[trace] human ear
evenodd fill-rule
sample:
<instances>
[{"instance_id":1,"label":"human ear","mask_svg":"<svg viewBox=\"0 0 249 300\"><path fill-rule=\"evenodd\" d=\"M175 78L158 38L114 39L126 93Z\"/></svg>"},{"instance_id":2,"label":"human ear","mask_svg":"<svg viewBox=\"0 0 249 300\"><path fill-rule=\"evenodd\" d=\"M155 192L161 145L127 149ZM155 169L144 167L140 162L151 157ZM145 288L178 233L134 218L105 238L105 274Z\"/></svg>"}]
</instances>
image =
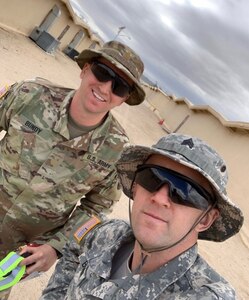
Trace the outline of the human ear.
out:
<instances>
[{"instance_id":1,"label":"human ear","mask_svg":"<svg viewBox=\"0 0 249 300\"><path fill-rule=\"evenodd\" d=\"M81 80L84 76L84 74L85 74L87 69L89 68L90 64L86 63L85 63L81 71L80 76Z\"/></svg>"},{"instance_id":2,"label":"human ear","mask_svg":"<svg viewBox=\"0 0 249 300\"><path fill-rule=\"evenodd\" d=\"M217 208L213 208L203 217L197 226L196 229L198 232L202 232L208 229L219 216L220 214L218 209Z\"/></svg>"}]
</instances>

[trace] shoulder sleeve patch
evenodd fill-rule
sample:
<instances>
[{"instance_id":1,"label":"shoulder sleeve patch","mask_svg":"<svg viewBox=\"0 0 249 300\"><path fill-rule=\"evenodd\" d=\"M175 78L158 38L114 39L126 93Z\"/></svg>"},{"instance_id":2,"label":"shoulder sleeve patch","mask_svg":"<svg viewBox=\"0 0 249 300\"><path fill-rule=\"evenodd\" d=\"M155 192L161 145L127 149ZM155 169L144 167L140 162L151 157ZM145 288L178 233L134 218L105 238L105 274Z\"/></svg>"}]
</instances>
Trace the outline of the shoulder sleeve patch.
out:
<instances>
[{"instance_id":1,"label":"shoulder sleeve patch","mask_svg":"<svg viewBox=\"0 0 249 300\"><path fill-rule=\"evenodd\" d=\"M92 216L86 223L79 225L81 226L77 228L73 235L75 239L76 239L79 244L81 241L88 232L98 224L102 221L95 216Z\"/></svg>"},{"instance_id":2,"label":"shoulder sleeve patch","mask_svg":"<svg viewBox=\"0 0 249 300\"><path fill-rule=\"evenodd\" d=\"M6 85L2 87L0 87L0 99L8 92L9 88L9 87L10 86Z\"/></svg>"}]
</instances>

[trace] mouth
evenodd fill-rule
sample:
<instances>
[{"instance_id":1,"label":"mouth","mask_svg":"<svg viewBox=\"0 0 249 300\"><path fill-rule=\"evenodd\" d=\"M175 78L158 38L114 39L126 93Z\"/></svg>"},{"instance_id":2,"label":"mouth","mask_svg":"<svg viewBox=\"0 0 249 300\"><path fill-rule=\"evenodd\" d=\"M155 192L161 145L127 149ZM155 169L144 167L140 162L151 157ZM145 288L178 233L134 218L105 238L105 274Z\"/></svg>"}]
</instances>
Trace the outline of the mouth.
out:
<instances>
[{"instance_id":1,"label":"mouth","mask_svg":"<svg viewBox=\"0 0 249 300\"><path fill-rule=\"evenodd\" d=\"M103 102L107 102L107 101L93 90L92 91L92 92L94 96L98 101Z\"/></svg>"},{"instance_id":2,"label":"mouth","mask_svg":"<svg viewBox=\"0 0 249 300\"><path fill-rule=\"evenodd\" d=\"M155 214L150 213L146 212L144 212L145 215L154 220L160 221L166 223L167 223L167 221L161 217Z\"/></svg>"}]
</instances>

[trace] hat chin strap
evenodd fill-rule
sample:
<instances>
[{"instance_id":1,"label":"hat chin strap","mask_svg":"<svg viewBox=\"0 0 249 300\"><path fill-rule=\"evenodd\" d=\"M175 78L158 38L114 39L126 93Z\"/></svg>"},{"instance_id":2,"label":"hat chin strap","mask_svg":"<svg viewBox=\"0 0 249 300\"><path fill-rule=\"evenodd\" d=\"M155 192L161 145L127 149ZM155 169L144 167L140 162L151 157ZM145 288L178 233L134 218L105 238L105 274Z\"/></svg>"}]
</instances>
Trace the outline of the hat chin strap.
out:
<instances>
[{"instance_id":1,"label":"hat chin strap","mask_svg":"<svg viewBox=\"0 0 249 300\"><path fill-rule=\"evenodd\" d=\"M148 248L144 247L140 241L138 240L136 236L135 235L136 240L140 246L142 254L147 255L145 256L150 256L151 253L157 252L169 249L175 246L185 239L190 233L209 212L216 206L217 202L217 201L214 203L205 211L199 216L187 232L178 240L170 245L159 247L152 248ZM131 227L133 232L134 232L132 224L131 211L131 198L129 198L129 218Z\"/></svg>"}]
</instances>

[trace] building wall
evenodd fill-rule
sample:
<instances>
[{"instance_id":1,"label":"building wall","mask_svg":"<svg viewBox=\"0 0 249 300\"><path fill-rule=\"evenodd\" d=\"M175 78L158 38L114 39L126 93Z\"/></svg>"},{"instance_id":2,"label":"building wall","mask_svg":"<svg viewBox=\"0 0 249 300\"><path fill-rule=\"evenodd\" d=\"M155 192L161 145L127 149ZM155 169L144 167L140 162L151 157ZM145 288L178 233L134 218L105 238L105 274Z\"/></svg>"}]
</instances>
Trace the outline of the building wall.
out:
<instances>
[{"instance_id":1,"label":"building wall","mask_svg":"<svg viewBox=\"0 0 249 300\"><path fill-rule=\"evenodd\" d=\"M182 125L177 132L197 136L205 140L219 152L226 161L229 174L228 194L233 200L242 210L245 216L245 222L241 232L249 243L249 202L248 198L249 192L248 176L249 164L249 130L239 129L227 127L222 124L219 119L206 110L202 110L190 109L184 101L179 102L172 99L159 91L153 91L149 88L145 88L147 96L147 100L152 110L156 111L166 128L173 132L185 118L186 116L190 116Z\"/></svg>"},{"instance_id":2,"label":"building wall","mask_svg":"<svg viewBox=\"0 0 249 300\"><path fill-rule=\"evenodd\" d=\"M0 25L3 27L7 27L13 30L23 34L29 36L32 31L34 27L39 26L52 8L56 4L61 11L61 15L55 21L48 31L53 37L58 38L58 37L66 26L69 25L70 27L60 42L59 49L62 50L69 44L79 30L84 30L84 37L81 42L75 49L79 52L88 47L92 42L86 30L82 26L75 24L71 16L69 11L66 6L62 1L58 0L27 0L23 1L17 0L1 0L0 19Z\"/></svg>"}]
</instances>

